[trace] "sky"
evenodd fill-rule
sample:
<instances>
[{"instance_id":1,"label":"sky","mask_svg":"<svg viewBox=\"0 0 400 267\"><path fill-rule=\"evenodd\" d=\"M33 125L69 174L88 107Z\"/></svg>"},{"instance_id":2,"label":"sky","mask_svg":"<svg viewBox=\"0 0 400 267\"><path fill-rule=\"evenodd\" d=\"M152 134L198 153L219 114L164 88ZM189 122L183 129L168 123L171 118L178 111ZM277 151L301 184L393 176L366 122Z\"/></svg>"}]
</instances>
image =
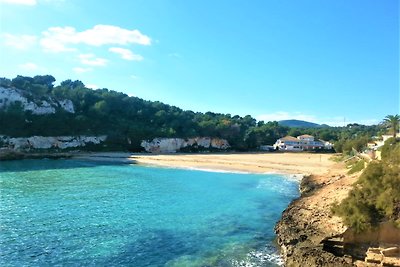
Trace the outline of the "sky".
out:
<instances>
[{"instance_id":1,"label":"sky","mask_svg":"<svg viewBox=\"0 0 400 267\"><path fill-rule=\"evenodd\" d=\"M243 116L248 114L259 120L274 120L297 119L337 126L354 122L370 125L378 123L388 114L399 114L399 0L324 0L262 0L258 1L220 0L189 1L185 0L117 0L109 1L85 0L0 0L0 76L10 78L20 75L29 76L49 74L56 78L56 84L68 79L81 81L87 86L93 88L106 88L148 100L159 101L188 110L204 112L209 111Z\"/></svg>"}]
</instances>

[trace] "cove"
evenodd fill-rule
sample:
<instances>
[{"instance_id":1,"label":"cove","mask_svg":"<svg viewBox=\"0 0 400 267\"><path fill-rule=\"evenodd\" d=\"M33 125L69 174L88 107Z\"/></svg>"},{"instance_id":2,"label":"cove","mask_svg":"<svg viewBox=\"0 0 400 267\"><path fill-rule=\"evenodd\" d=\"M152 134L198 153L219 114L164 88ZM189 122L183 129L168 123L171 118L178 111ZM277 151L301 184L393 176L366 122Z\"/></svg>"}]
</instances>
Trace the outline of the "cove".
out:
<instances>
[{"instance_id":1,"label":"cove","mask_svg":"<svg viewBox=\"0 0 400 267\"><path fill-rule=\"evenodd\" d=\"M298 182L283 175L271 174L257 174L223 173L117 164L72 160L23 160L0 162L0 266L52 266L57 265L72 266L276 266L281 262L274 244L274 226L291 200L298 196Z\"/></svg>"}]
</instances>

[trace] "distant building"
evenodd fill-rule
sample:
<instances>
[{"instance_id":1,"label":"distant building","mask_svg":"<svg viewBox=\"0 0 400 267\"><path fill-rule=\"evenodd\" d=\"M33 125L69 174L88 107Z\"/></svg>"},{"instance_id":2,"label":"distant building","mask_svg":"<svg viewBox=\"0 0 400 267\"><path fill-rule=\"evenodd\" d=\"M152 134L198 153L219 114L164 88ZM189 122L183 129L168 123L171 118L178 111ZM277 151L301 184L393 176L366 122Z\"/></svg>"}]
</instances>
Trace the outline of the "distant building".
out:
<instances>
[{"instance_id":1,"label":"distant building","mask_svg":"<svg viewBox=\"0 0 400 267\"><path fill-rule=\"evenodd\" d=\"M367 148L370 149L376 149L374 148L378 147L378 142L371 141L367 143Z\"/></svg>"},{"instance_id":2,"label":"distant building","mask_svg":"<svg viewBox=\"0 0 400 267\"><path fill-rule=\"evenodd\" d=\"M302 141L294 137L290 136L288 136L278 139L274 145L274 147L276 150L295 151L303 151Z\"/></svg>"},{"instance_id":3,"label":"distant building","mask_svg":"<svg viewBox=\"0 0 400 267\"><path fill-rule=\"evenodd\" d=\"M385 144L385 141L394 136L392 135L383 135L380 137L374 137L375 140L373 141L368 142L367 146L367 150L377 150ZM400 133L397 133L396 136L398 138L400 138Z\"/></svg>"},{"instance_id":4,"label":"distant building","mask_svg":"<svg viewBox=\"0 0 400 267\"><path fill-rule=\"evenodd\" d=\"M332 144L328 142L320 140L315 140L314 136L309 135L305 134L306 135L301 135L296 138L291 136L288 136L278 139L273 146L276 150L291 151L296 151L315 150L328 149L332 149Z\"/></svg>"}]
</instances>

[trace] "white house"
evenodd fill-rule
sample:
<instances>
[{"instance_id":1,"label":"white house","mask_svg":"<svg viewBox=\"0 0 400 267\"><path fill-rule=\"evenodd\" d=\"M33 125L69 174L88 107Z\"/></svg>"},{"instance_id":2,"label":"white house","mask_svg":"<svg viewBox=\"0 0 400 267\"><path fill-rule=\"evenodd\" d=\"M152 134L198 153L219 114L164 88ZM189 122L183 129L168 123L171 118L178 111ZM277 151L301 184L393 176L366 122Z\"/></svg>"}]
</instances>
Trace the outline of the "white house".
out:
<instances>
[{"instance_id":1,"label":"white house","mask_svg":"<svg viewBox=\"0 0 400 267\"><path fill-rule=\"evenodd\" d=\"M276 150L295 151L303 151L302 141L294 137L290 136L286 136L277 140L274 145L273 145Z\"/></svg>"},{"instance_id":2,"label":"white house","mask_svg":"<svg viewBox=\"0 0 400 267\"><path fill-rule=\"evenodd\" d=\"M308 135L301 135L296 138L291 136L288 136L278 139L274 145L275 150L294 151L314 150L323 149L330 149L332 148L332 144L328 142L317 140L314 139L314 136Z\"/></svg>"}]
</instances>

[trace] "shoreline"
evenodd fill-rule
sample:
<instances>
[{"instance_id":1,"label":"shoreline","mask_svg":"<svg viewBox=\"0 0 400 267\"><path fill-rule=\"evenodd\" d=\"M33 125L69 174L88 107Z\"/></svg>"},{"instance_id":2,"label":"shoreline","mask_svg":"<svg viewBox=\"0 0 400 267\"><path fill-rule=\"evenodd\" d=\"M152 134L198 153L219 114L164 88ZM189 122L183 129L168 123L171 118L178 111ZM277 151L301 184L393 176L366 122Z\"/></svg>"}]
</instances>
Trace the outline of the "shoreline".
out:
<instances>
[{"instance_id":1,"label":"shoreline","mask_svg":"<svg viewBox=\"0 0 400 267\"><path fill-rule=\"evenodd\" d=\"M275 227L275 232L277 236L277 242L281 249L281 253L287 266L354 266L353 259L348 257L337 256L330 252L336 248L330 246L330 240L340 236L344 233L347 228L343 223L342 219L332 214L331 208L334 203L343 200L351 189L353 184L357 179L359 174L347 175L343 172L333 172L326 175L313 175L303 178L300 184L300 196L291 202L287 208L282 213L281 219L277 223Z\"/></svg>"},{"instance_id":2,"label":"shoreline","mask_svg":"<svg viewBox=\"0 0 400 267\"><path fill-rule=\"evenodd\" d=\"M321 175L326 174L328 169L332 167L335 163L329 159L335 154L297 152L297 153L251 152L213 153L203 153L199 154L189 153L159 154L136 153L124 152L85 152L79 151L57 152L44 152L38 153L9 151L0 155L0 160L40 159L45 158L55 159L62 158L77 159L95 161L103 161L119 163L129 163L147 166L155 166L217 172L231 172L247 174L268 174L299 175L308 176L312 174Z\"/></svg>"},{"instance_id":3,"label":"shoreline","mask_svg":"<svg viewBox=\"0 0 400 267\"><path fill-rule=\"evenodd\" d=\"M329 160L332 154L298 153L235 153L213 154L164 154L163 155L133 154L130 158L140 165L161 166L172 168L180 168L209 171L246 173L253 174L278 174L301 175L305 176L313 174L325 174L327 169L335 163Z\"/></svg>"},{"instance_id":4,"label":"shoreline","mask_svg":"<svg viewBox=\"0 0 400 267\"><path fill-rule=\"evenodd\" d=\"M353 266L351 260L336 256L324 249L324 241L336 235L342 234L346 228L340 218L331 214L330 206L336 201L341 201L347 194L358 175L349 176L345 175L346 170L343 163L338 163L331 160L333 154L289 153L233 153L231 154L177 154L161 155L133 154L129 158L138 164L146 166L153 166L173 168L192 169L207 171L241 172L258 174L273 173L287 175L295 175L302 174L299 183L300 196L292 201L282 213L274 228L276 236L277 247L286 266Z\"/></svg>"},{"instance_id":5,"label":"shoreline","mask_svg":"<svg viewBox=\"0 0 400 267\"><path fill-rule=\"evenodd\" d=\"M336 201L341 201L347 194L358 175L349 176L344 174L346 170L343 164L334 162L330 158L335 154L297 153L257 153L191 154L136 154L124 152L71 152L66 154L68 158L76 159L141 165L215 172L230 172L248 174L273 174L286 175L299 181L300 196L292 201L284 211L275 226L275 232L277 236L277 244L286 266L352 266L351 261L342 257L337 257L323 249L323 241L344 232L345 228L340 218L331 215L330 206ZM45 153L42 158L47 157L53 153Z\"/></svg>"},{"instance_id":6,"label":"shoreline","mask_svg":"<svg viewBox=\"0 0 400 267\"><path fill-rule=\"evenodd\" d=\"M300 196L292 201L284 211L275 226L276 239L278 248L286 266L354 266L351 259L337 256L325 250L324 241L334 236L341 234L347 229L340 218L332 215L330 208L332 204L345 198L359 174L346 175L346 169L343 163L338 163L331 160L332 154L290 153L237 153L233 154L184 154L162 155L132 155L132 158L140 164L173 168L197 169L215 171L219 170L262 174L271 173L296 176L299 183Z\"/></svg>"}]
</instances>

